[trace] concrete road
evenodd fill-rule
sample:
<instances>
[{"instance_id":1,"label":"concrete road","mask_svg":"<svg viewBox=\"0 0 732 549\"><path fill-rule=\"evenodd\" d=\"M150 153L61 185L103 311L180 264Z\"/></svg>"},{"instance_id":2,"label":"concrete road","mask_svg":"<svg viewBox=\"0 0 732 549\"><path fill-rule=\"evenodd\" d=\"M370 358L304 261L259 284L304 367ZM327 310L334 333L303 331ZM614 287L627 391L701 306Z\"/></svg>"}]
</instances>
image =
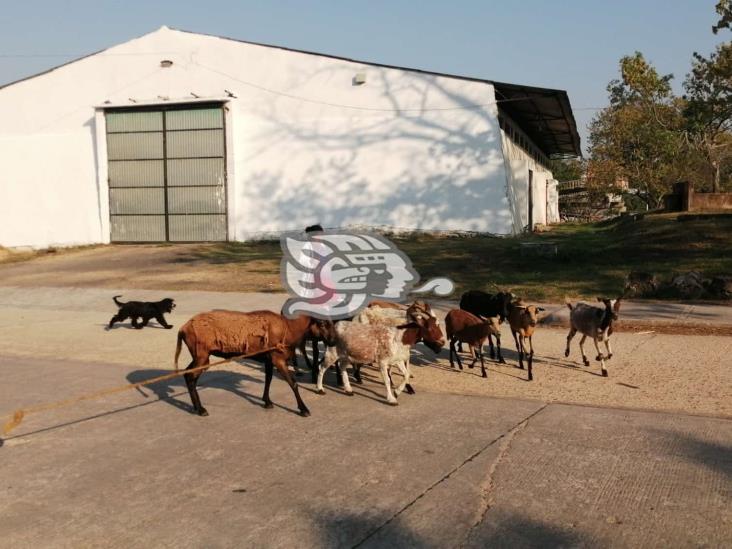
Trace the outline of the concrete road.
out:
<instances>
[{"instance_id":1,"label":"concrete road","mask_svg":"<svg viewBox=\"0 0 732 549\"><path fill-rule=\"evenodd\" d=\"M732 545L732 419L549 403L539 400L453 394L424 390L430 368L419 370L417 395L403 395L395 409L383 403L383 387L372 373L351 399L332 386L320 397L303 383L303 397L314 415L299 418L291 391L280 378L273 381L274 410L261 408L262 374L260 366L244 362L212 371L203 376L201 396L211 415L204 419L192 414L186 389L180 379L27 416L0 446L0 547L354 547L543 547L547 546L628 547L724 547ZM103 325L113 308L110 290L0 288L0 413L150 378L169 372L174 332L153 328L137 332L122 327L105 333ZM212 308L277 308L284 295L177 292L176 324L194 312ZM529 388L555 383L548 369L534 385L517 380L514 385ZM484 386L501 387L506 376L495 376ZM591 381L573 387L585 391L596 376L576 374ZM135 297L159 296L160 292L138 292ZM720 342L723 338L703 337L691 340ZM710 400L711 396L699 391L693 398ZM728 383L720 374L715 383Z\"/></svg>"},{"instance_id":2,"label":"concrete road","mask_svg":"<svg viewBox=\"0 0 732 549\"><path fill-rule=\"evenodd\" d=\"M205 419L191 414L187 395L180 380L26 418L0 449L0 546L5 547L383 547L588 546L722 547L732 545L732 420L552 404L524 400L421 393L403 398L396 409L382 403L381 386L369 381L351 399L332 387L324 397L303 391L314 415L307 419L296 416L293 395L282 380L273 381L275 410L261 408L262 377L259 367L243 365L207 374L201 395L211 415ZM7 408L57 399L67 387L95 389L123 380L137 381L161 372L115 365L0 358L0 402Z\"/></svg>"}]
</instances>

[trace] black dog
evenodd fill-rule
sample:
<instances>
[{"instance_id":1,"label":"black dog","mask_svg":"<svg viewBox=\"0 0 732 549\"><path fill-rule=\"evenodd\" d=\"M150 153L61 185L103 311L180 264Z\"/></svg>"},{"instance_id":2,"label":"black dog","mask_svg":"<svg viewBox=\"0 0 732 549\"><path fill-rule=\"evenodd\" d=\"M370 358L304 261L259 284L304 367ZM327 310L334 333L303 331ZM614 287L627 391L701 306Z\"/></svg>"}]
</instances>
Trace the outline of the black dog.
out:
<instances>
[{"instance_id":1,"label":"black dog","mask_svg":"<svg viewBox=\"0 0 732 549\"><path fill-rule=\"evenodd\" d=\"M169 297L157 302L149 302L131 301L126 303L118 301L118 295L112 298L119 308L118 313L112 317L107 328L112 328L113 324L117 322L121 322L128 318L131 318L132 326L137 329L141 329L148 324L151 318L155 318L160 325L167 329L171 329L173 326L168 324L163 315L165 313L171 313L175 307L174 300ZM142 323L138 323L138 318L142 318Z\"/></svg>"}]
</instances>

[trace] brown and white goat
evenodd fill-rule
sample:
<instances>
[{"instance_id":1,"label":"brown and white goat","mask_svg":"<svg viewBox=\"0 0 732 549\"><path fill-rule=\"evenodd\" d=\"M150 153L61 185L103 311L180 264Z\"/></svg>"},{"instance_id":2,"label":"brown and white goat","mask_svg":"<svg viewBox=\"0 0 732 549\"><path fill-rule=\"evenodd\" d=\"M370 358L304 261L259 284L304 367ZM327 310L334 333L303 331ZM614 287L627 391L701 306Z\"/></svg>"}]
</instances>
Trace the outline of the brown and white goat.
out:
<instances>
[{"instance_id":1,"label":"brown and white goat","mask_svg":"<svg viewBox=\"0 0 732 549\"><path fill-rule=\"evenodd\" d=\"M244 355L265 365L265 382L263 398L265 409L274 407L268 394L275 366L293 390L301 416L308 417L310 413L300 396L297 383L293 379L287 367L287 360L293 356L295 347L307 336L321 338L333 344L334 330L332 322L317 320L305 315L290 319L270 311L239 312L235 311L218 310L195 315L179 329L175 355L175 367L177 371L181 343L185 343L192 357L192 361L186 369L191 369L209 364L210 355L225 358L231 358ZM196 386L204 369L184 376L194 409L201 417L209 414L202 405ZM262 353L254 355L258 350Z\"/></svg>"},{"instance_id":2,"label":"brown and white goat","mask_svg":"<svg viewBox=\"0 0 732 549\"><path fill-rule=\"evenodd\" d=\"M439 353L445 342L444 337L435 318L419 314L414 321L406 322L404 318L399 326L390 326L379 323L369 324L352 321L340 321L335 326L335 347L326 349L324 362L320 367L316 390L320 394L325 394L322 384L324 374L327 369L337 363L346 394L353 394L346 371L348 365L370 364L380 369L386 389L386 400L393 405L398 404L396 398L409 384L410 373L408 365L410 349L419 341L423 341L435 354ZM393 366L398 367L403 376L403 382L392 392L390 371Z\"/></svg>"},{"instance_id":3,"label":"brown and white goat","mask_svg":"<svg viewBox=\"0 0 732 549\"><path fill-rule=\"evenodd\" d=\"M580 302L574 306L567 301L567 305L570 310L570 329L567 339L567 344L564 357L569 357L570 349L570 342L578 331L583 334L579 344L584 365L588 367L590 363L585 354L583 345L587 337L592 337L598 354L596 360L601 362L602 376L608 377L605 361L613 357L609 339L613 331L613 322L617 321L622 297L615 299L598 298L597 301L604 303L604 309ZM606 358L600 350L598 342L604 342L608 354Z\"/></svg>"},{"instance_id":4,"label":"brown and white goat","mask_svg":"<svg viewBox=\"0 0 732 549\"><path fill-rule=\"evenodd\" d=\"M538 319L538 313L545 309L532 305L524 305L519 302L510 304L508 319L519 357L519 368L524 369L524 358L527 358L528 381L533 380L533 375L532 368L534 351L532 337L537 325ZM526 345L528 339L528 354Z\"/></svg>"},{"instance_id":5,"label":"brown and white goat","mask_svg":"<svg viewBox=\"0 0 732 549\"><path fill-rule=\"evenodd\" d=\"M365 324L381 324L394 327L410 322L415 322L421 317L434 319L438 325L437 317L428 302L416 300L409 305L380 300L376 300L369 303L368 307L362 310L357 316L353 318L354 322ZM359 364L353 364L353 370L354 378L357 383L362 383ZM411 384L407 383L405 389L408 394L414 394L415 392ZM410 372L410 377L413 377L410 367L410 356L406 358L406 367ZM340 377L338 377L339 385L343 385ZM417 342L422 342L421 337Z\"/></svg>"},{"instance_id":6,"label":"brown and white goat","mask_svg":"<svg viewBox=\"0 0 732 549\"><path fill-rule=\"evenodd\" d=\"M484 344L489 335L496 335L498 356L502 362L500 343L500 325L498 317L489 317L484 320L462 309L454 309L449 311L445 319L447 337L450 343L450 360L451 368L454 367L453 356L457 359L458 366L462 370L462 363L456 348L456 343L464 342L469 345L474 356L473 362L468 366L472 369L476 361L480 358L482 377L487 377L482 350Z\"/></svg>"}]
</instances>

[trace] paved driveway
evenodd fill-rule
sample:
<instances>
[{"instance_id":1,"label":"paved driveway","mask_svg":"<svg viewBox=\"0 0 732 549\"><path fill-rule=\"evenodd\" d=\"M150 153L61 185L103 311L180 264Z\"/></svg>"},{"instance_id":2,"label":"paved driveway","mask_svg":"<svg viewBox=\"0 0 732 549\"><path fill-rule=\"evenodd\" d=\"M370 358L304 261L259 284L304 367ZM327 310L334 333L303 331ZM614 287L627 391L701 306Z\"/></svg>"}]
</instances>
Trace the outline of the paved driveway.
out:
<instances>
[{"instance_id":1,"label":"paved driveway","mask_svg":"<svg viewBox=\"0 0 732 549\"><path fill-rule=\"evenodd\" d=\"M1 547L257 547L558 546L728 546L732 541L732 424L730 420L552 404L524 400L418 393L394 408L382 403L380 386L369 381L350 399L334 388L323 397L304 390L314 416L297 417L291 392L281 380L275 380L273 397L278 407L265 411L259 403L263 380L258 367L244 365L208 374L201 395L211 415L205 419L191 414L187 395L179 380L45 414L30 415L0 448L0 517ZM8 407L59 397L59 387L104 387L121 377L134 381L160 372L117 365L12 358L0 360L0 401Z\"/></svg>"}]
</instances>

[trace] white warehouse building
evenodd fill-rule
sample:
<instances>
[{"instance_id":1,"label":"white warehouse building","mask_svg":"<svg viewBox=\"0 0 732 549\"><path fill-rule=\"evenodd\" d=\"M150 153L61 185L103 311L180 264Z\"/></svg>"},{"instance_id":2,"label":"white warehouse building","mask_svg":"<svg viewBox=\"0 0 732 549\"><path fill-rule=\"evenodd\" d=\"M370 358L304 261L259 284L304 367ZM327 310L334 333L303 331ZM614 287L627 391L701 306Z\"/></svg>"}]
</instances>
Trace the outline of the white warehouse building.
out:
<instances>
[{"instance_id":1,"label":"white warehouse building","mask_svg":"<svg viewBox=\"0 0 732 549\"><path fill-rule=\"evenodd\" d=\"M164 28L157 31L0 88L0 245L6 247L44 247L116 242L174 242L244 240L300 229L316 222L328 227L365 227L514 234L538 223L558 222L556 182L547 166L549 157L580 155L579 137L566 92L390 66Z\"/></svg>"}]
</instances>

